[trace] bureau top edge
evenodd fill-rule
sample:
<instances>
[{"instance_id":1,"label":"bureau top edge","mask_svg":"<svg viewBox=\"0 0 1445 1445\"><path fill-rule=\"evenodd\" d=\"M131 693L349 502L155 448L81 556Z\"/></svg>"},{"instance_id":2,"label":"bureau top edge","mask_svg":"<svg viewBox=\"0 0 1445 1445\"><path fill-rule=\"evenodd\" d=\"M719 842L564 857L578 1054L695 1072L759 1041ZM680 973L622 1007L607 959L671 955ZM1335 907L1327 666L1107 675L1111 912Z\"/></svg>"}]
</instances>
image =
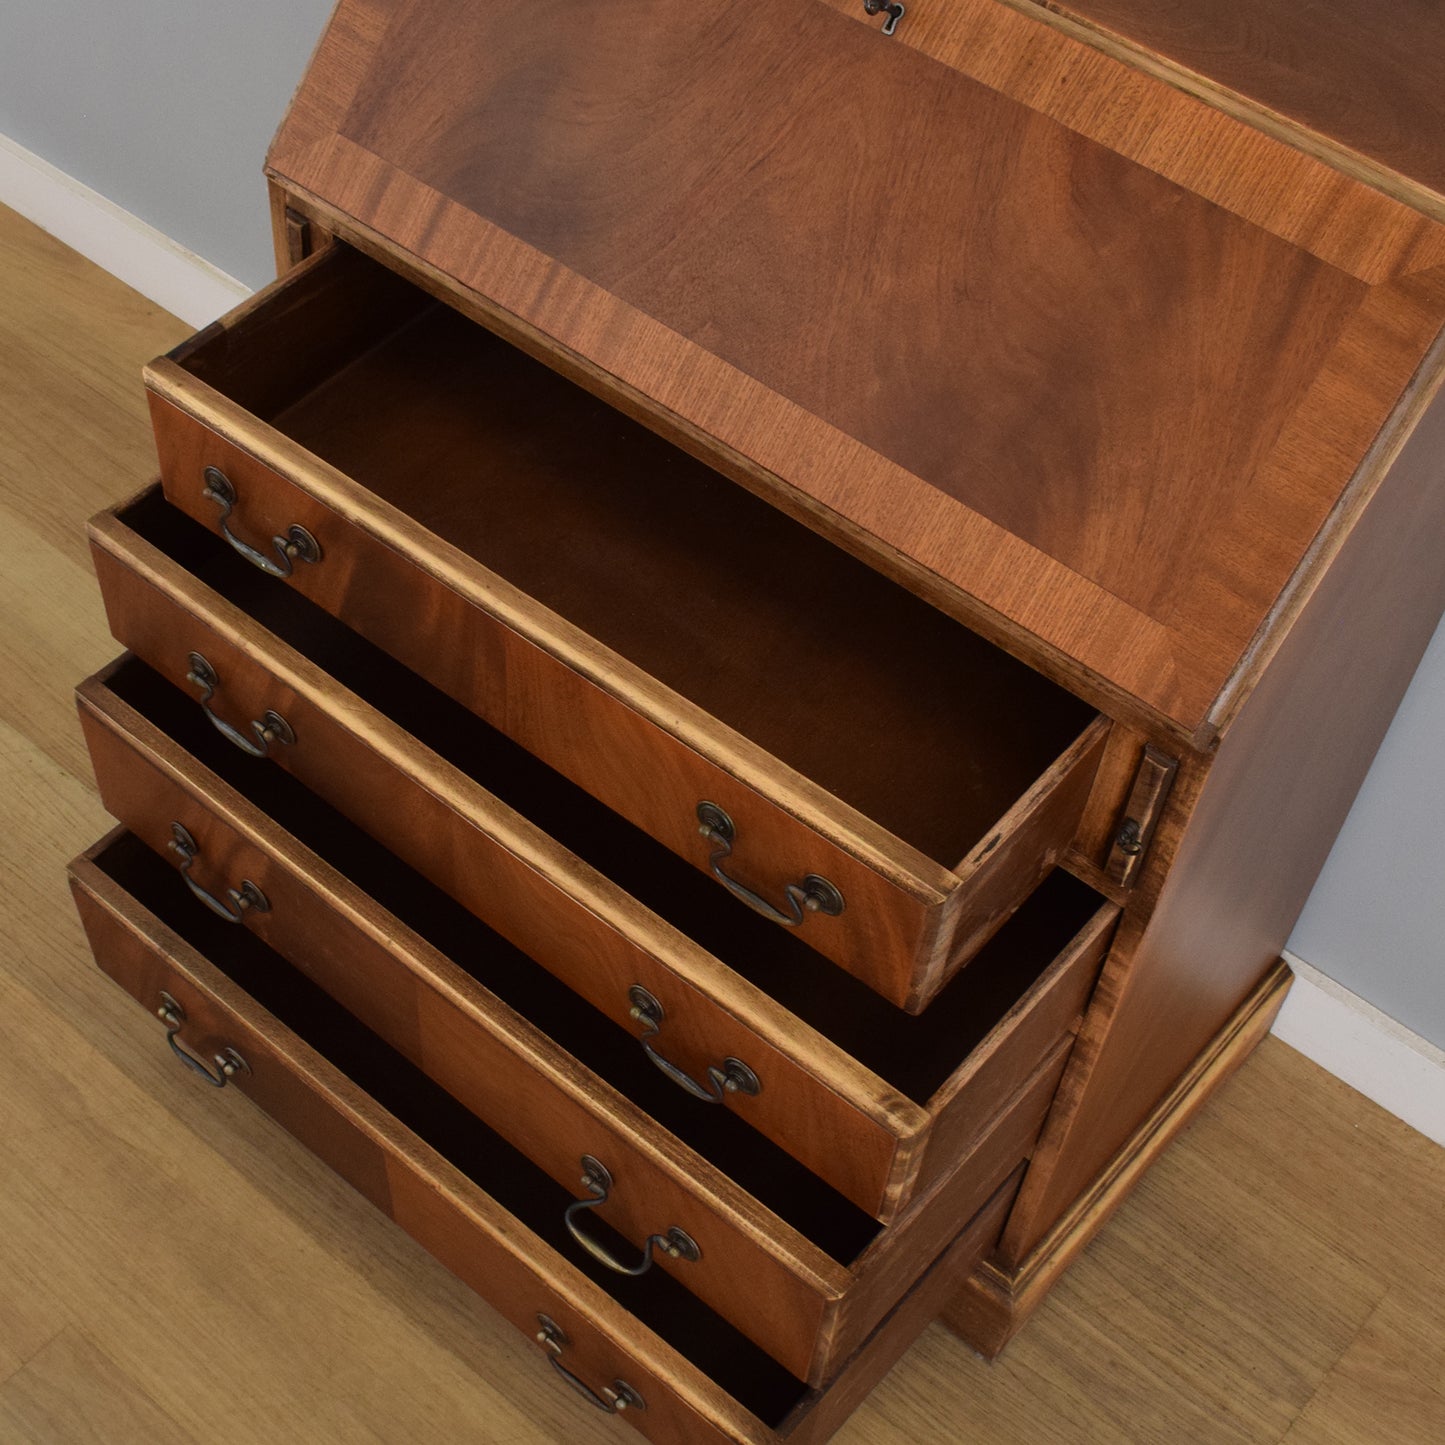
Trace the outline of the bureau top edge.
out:
<instances>
[{"instance_id":1,"label":"bureau top edge","mask_svg":"<svg viewBox=\"0 0 1445 1445\"><path fill-rule=\"evenodd\" d=\"M1277 151L1240 151L1251 194L1292 191L1299 215L1265 215L1087 125L1041 94L1013 95L966 69L949 48L970 27L1023 13L1000 0L910 8L907 43L890 43L839 0L784 0L761 11L714 0L615 18L577 0L547 0L518 27L487 6L463 14L434 0L342 0L269 155L268 174L304 214L414 279L1117 718L1174 747L1211 747L1411 427L1435 373L1430 348L1445 319L1445 227L1332 171L1298 172ZM1039 22L1000 41L1036 66ZM1060 84L1081 62L1046 53ZM786 77L809 74L806 97Z\"/></svg>"},{"instance_id":2,"label":"bureau top edge","mask_svg":"<svg viewBox=\"0 0 1445 1445\"><path fill-rule=\"evenodd\" d=\"M1435 219L1445 221L1445 93L1436 82L1445 59L1445 14L1433 6L1387 6L1359 0L1299 4L1299 0L1192 0L1186 7L1143 0L990 0L1028 14L1155 76L1330 164Z\"/></svg>"}]
</instances>

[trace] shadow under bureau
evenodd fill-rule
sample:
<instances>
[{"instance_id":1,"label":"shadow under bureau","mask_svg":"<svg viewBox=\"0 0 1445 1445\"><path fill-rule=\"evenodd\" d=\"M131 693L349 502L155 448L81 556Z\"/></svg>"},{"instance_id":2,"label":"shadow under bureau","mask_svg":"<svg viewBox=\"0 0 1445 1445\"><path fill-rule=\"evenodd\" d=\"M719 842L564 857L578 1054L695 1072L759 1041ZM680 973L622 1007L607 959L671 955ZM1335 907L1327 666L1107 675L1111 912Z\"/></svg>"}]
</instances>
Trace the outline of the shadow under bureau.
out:
<instances>
[{"instance_id":1,"label":"shadow under bureau","mask_svg":"<svg viewBox=\"0 0 1445 1445\"><path fill-rule=\"evenodd\" d=\"M603 8L559 0L515 13L412 0L342 0L269 157L280 279L147 370L160 480L90 524L96 568L121 658L79 688L80 716L114 832L72 865L73 888L96 956L193 1073L250 1096L536 1340L540 1366L658 1441L825 1439L933 1317L994 1355L1157 1153L1267 1029L1289 980L1278 953L1443 604L1440 333L1445 317L1445 202L1382 160L1347 165L1258 103L1211 104L1101 29L1001 0L918 0L901 13L821 0ZM1073 99L1072 78L1151 117L1132 129Z\"/></svg>"}]
</instances>

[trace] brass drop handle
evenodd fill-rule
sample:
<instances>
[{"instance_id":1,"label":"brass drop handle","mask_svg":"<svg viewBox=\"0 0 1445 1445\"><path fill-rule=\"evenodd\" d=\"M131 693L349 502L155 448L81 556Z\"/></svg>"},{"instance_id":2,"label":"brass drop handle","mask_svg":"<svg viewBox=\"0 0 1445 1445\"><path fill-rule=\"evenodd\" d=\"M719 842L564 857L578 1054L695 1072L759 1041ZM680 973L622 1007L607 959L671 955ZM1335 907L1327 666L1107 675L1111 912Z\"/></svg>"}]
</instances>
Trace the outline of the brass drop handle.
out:
<instances>
[{"instance_id":1,"label":"brass drop handle","mask_svg":"<svg viewBox=\"0 0 1445 1445\"><path fill-rule=\"evenodd\" d=\"M663 1234L651 1234L644 1243L641 1261L635 1266L627 1265L583 1232L577 1221L586 1211L598 1209L607 1203L613 1184L611 1173L594 1156L584 1155L581 1160L583 1171L581 1182L591 1197L573 1201L564 1212L564 1224L575 1241L595 1259L615 1272L632 1277L641 1276L653 1266L655 1249L672 1258L696 1262L701 1256L700 1248L686 1232L674 1225Z\"/></svg>"},{"instance_id":2,"label":"brass drop handle","mask_svg":"<svg viewBox=\"0 0 1445 1445\"><path fill-rule=\"evenodd\" d=\"M546 1349L551 1367L580 1395L598 1408L609 1414L618 1414L628 1409L645 1410L646 1404L640 1393L621 1379L615 1379L600 1391L595 1391L562 1363L560 1358L568 1340L561 1328L546 1314L538 1313L536 1317L540 1327L535 1339Z\"/></svg>"},{"instance_id":3,"label":"brass drop handle","mask_svg":"<svg viewBox=\"0 0 1445 1445\"><path fill-rule=\"evenodd\" d=\"M227 922L240 923L248 911L269 912L270 904L263 892L249 879L243 880L239 888L228 889L225 896L229 902L217 898L196 881L190 870L200 850L193 837L180 822L172 822L172 837L166 847L179 858L178 868L190 892L211 911Z\"/></svg>"},{"instance_id":4,"label":"brass drop handle","mask_svg":"<svg viewBox=\"0 0 1445 1445\"><path fill-rule=\"evenodd\" d=\"M186 1012L170 992L162 991L156 1013L166 1027L168 1044L173 1054L189 1069L203 1078L213 1087L222 1088L236 1073L250 1073L249 1065L235 1049L227 1047L216 1053L210 1065L181 1044L179 1034L186 1021Z\"/></svg>"},{"instance_id":5,"label":"brass drop handle","mask_svg":"<svg viewBox=\"0 0 1445 1445\"><path fill-rule=\"evenodd\" d=\"M905 5L898 0L863 0L863 8L868 15L873 16L881 13L887 16L881 30L882 34L890 36L896 32L899 23L906 13Z\"/></svg>"},{"instance_id":6,"label":"brass drop handle","mask_svg":"<svg viewBox=\"0 0 1445 1445\"><path fill-rule=\"evenodd\" d=\"M721 1103L728 1092L754 1096L760 1092L761 1084L756 1074L747 1064L733 1056L724 1057L721 1065L710 1065L707 1070L707 1085L700 1083L654 1048L650 1040L658 1034L666 1014L655 996L638 984L629 988L630 1016L645 1026L639 1041L648 1059L669 1079L694 1097L708 1103Z\"/></svg>"},{"instance_id":7,"label":"brass drop handle","mask_svg":"<svg viewBox=\"0 0 1445 1445\"><path fill-rule=\"evenodd\" d=\"M762 916L785 927L796 927L805 922L808 913L820 913L833 916L841 914L845 906L842 894L832 883L816 874L808 874L798 883L789 883L785 887L786 910L779 908L724 871L723 865L731 856L737 830L730 816L716 804L703 800L696 808L700 834L714 845L709 861L711 872L728 890Z\"/></svg>"},{"instance_id":8,"label":"brass drop handle","mask_svg":"<svg viewBox=\"0 0 1445 1445\"><path fill-rule=\"evenodd\" d=\"M295 733L287 721L276 711L268 709L260 719L252 721L250 725L256 741L252 742L243 733L212 710L210 703L219 685L218 674L205 657L195 651L187 655L188 670L186 680L201 690L200 703L207 717L218 732L241 751L253 757L267 757L273 743L290 745L295 743Z\"/></svg>"},{"instance_id":9,"label":"brass drop handle","mask_svg":"<svg viewBox=\"0 0 1445 1445\"><path fill-rule=\"evenodd\" d=\"M229 520L240 499L234 484L218 467L208 466L203 471L204 486L202 495L220 506L219 528L225 539L235 551L253 565L273 577L286 578L292 577L294 561L298 559L310 563L318 562L322 555L320 546L310 532L299 525L292 525L284 536L277 535L271 539L278 560L273 560L237 536L230 529Z\"/></svg>"}]
</instances>

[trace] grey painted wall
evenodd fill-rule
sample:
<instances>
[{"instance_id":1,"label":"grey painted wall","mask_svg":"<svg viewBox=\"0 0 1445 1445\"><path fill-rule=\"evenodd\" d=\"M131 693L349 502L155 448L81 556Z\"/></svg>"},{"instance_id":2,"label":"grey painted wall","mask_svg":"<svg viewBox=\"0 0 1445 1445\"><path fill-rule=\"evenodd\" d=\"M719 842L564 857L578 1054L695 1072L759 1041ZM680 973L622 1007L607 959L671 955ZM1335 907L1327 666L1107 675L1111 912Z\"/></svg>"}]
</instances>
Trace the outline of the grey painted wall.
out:
<instances>
[{"instance_id":1,"label":"grey painted wall","mask_svg":"<svg viewBox=\"0 0 1445 1445\"><path fill-rule=\"evenodd\" d=\"M1293 952L1437 1046L1445 1049L1445 771L1439 764L1441 741L1445 736L1445 627L1443 623L1434 637L1289 943ZM1445 567L1445 542L1442 538L1441 565Z\"/></svg>"},{"instance_id":2,"label":"grey painted wall","mask_svg":"<svg viewBox=\"0 0 1445 1445\"><path fill-rule=\"evenodd\" d=\"M330 10L330 0L252 0L231 4L199 0L5 0L0 15L0 131L253 287L270 278L272 267L262 165L264 153ZM1290 943L1295 952L1416 1032L1445 1048L1445 771L1435 763L1445 731L1445 632L1441 628Z\"/></svg>"},{"instance_id":3,"label":"grey painted wall","mask_svg":"<svg viewBox=\"0 0 1445 1445\"><path fill-rule=\"evenodd\" d=\"M331 0L4 0L0 5L0 132L94 189L253 288L274 275L262 164L267 147L330 12Z\"/></svg>"}]
</instances>

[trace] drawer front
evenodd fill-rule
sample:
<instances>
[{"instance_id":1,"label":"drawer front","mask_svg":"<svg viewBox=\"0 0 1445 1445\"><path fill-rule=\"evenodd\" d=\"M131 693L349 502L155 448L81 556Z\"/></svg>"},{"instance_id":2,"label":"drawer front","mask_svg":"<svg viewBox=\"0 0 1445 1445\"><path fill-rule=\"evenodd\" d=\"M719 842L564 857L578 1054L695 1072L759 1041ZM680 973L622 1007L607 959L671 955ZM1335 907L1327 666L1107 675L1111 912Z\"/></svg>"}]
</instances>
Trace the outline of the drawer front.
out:
<instances>
[{"instance_id":1,"label":"drawer front","mask_svg":"<svg viewBox=\"0 0 1445 1445\"><path fill-rule=\"evenodd\" d=\"M372 870L395 865L375 844L337 842L338 818L320 822L341 869L267 817L242 792L184 750L196 746L241 777L250 773L164 683L131 660L113 670L120 691L132 692L140 675L193 726L173 741L97 680L81 687L81 716L105 804L152 853L147 880L178 929L224 917L227 938L258 937L567 1191L557 1216L571 1236L563 1253L591 1253L619 1273L663 1270L803 1380L826 1381L1033 1146L1072 1039L1055 1040L1025 1084L998 1108L905 1214L883 1230L754 1136L731 1139L694 1127L708 1122L629 1050L595 1038L594 1015L567 997L520 995L534 1010L529 1023L485 986L493 982L505 995L532 965L475 923L453 939L450 958L386 907L388 889ZM292 782L262 795L291 819L309 800ZM344 875L352 867L380 894L370 898ZM665 1127L649 1114L679 1104ZM556 1028L576 1055L548 1037Z\"/></svg>"},{"instance_id":2,"label":"drawer front","mask_svg":"<svg viewBox=\"0 0 1445 1445\"><path fill-rule=\"evenodd\" d=\"M844 1270L467 976L299 845L167 739L143 736L114 697L92 682L81 690L81 717L105 808L160 856L178 859L177 897L188 907L187 887L207 894L192 906L224 910L267 943L579 1199L606 1198L574 1216L579 1248L596 1239L599 1221L622 1237L606 1250L620 1268L640 1268L647 1257L799 1375L809 1374L825 1316L850 1279ZM580 1186L584 1157L601 1161L611 1179L590 1191ZM669 1257L664 1243L681 1232L696 1248L697 1258ZM237 905L247 883L265 899L264 908ZM176 823L195 846L177 855Z\"/></svg>"},{"instance_id":3,"label":"drawer front","mask_svg":"<svg viewBox=\"0 0 1445 1445\"><path fill-rule=\"evenodd\" d=\"M631 1053L602 1047L598 1065L628 1098L578 1061L595 1057L595 1014L545 994L531 1025L484 986L490 980L505 993L530 964L477 925L452 941L474 978L383 905L388 889L373 871L390 856L372 846L370 858L337 842L338 819L322 820L326 842L382 895L374 899L244 796L250 761L236 758L165 682L130 659L109 670L118 693L101 677L81 687L81 717L105 806L150 850L148 883L176 928L226 918L230 939L252 932L566 1189L573 1237L565 1251L596 1250L597 1229L613 1228L620 1239L604 1250L619 1271L658 1265L796 1374L816 1383L829 1377L1031 1147L1051 1100L1070 1038L1049 1041L1039 1068L947 1162L946 1171L889 1229L880 1230L762 1144L742 1152L706 1130L687 1145L702 1118ZM292 823L307 796L293 784L264 793ZM673 1103L683 1108L664 1128L647 1111ZM186 751L190 746L228 769L229 783ZM589 1187L577 1188L584 1158L601 1161ZM174 737L123 700L128 695L166 723ZM722 1143L724 1174L704 1157ZM576 1057L546 1035L560 1026ZM800 1231L817 1229L835 1258Z\"/></svg>"},{"instance_id":4,"label":"drawer front","mask_svg":"<svg viewBox=\"0 0 1445 1445\"><path fill-rule=\"evenodd\" d=\"M167 500L213 530L218 530L218 508L205 495L204 469L216 466L231 480L241 500L230 522L248 538L268 538L300 525L315 537L324 555L316 565L297 565L286 583L307 596L702 870L720 850L700 833L699 805L709 801L725 812L735 828L731 854L716 867L762 905L796 916L808 943L901 1007L913 993L915 976L933 967L943 893L880 856L871 865L771 798L766 777L747 776L730 738L715 736L691 747L640 712L598 680L566 662L407 555L371 514L358 488L339 489L322 500L176 406L152 394L152 410ZM790 904L809 877L827 881L844 902L837 915ZM579 644L601 673L607 667L596 647Z\"/></svg>"},{"instance_id":5,"label":"drawer front","mask_svg":"<svg viewBox=\"0 0 1445 1445\"><path fill-rule=\"evenodd\" d=\"M619 1378L634 1388L647 1404L629 1418L658 1445L689 1445L695 1441L765 1441L773 1438L765 1427L721 1397L715 1386L463 1176L162 925L89 861L72 864L72 888L97 964L148 1011L159 1011L167 993L185 1014L175 1044L215 1074L214 1055L229 1048L244 1060L245 1069L228 1080L524 1332L536 1335L540 1313L556 1321L569 1341L556 1362L599 1391Z\"/></svg>"},{"instance_id":6,"label":"drawer front","mask_svg":"<svg viewBox=\"0 0 1445 1445\"><path fill-rule=\"evenodd\" d=\"M727 725L693 697L728 715L727 697L749 693L787 695L798 652L828 657L827 627L787 613L768 613L767 642L719 695L716 678L676 682L686 697L596 639L425 526L430 504L409 492L394 506L285 435L285 383L265 387L252 374L266 349L306 348L301 322L310 294L351 283L366 295L380 269L342 249L338 256L301 270L147 372L164 485L175 504L321 605L718 881L744 905L789 928L900 1007L916 1012L1027 894L1076 835L1107 724L1072 723L1039 754L1016 747L1047 709L1032 691L998 687L982 658L957 665L991 704L971 703L972 717L1010 717L964 742L931 740L930 771L901 788L888 767L874 763L870 798L859 801L840 776L831 782L856 808L802 774L824 777L858 738L832 738L820 754L797 755L794 744L847 714L847 699L878 666L878 653L841 662L814 711L774 729L767 747ZM888 814L885 796L914 798L938 788L937 772L959 757L986 810L948 840L895 819L898 835L865 813ZM465 474L509 471L546 423L542 417L526 437L478 438L479 453L465 456ZM907 678L890 682L895 696L917 691L923 678L950 674L949 662L924 653ZM699 587L695 559L667 591L636 605L649 614ZM690 614L680 636L728 631L724 612ZM1029 761L999 791L978 780L1017 752ZM335 357L319 355L301 370L311 383L341 374ZM645 571L642 555L622 550L615 571ZM355 456L347 463L385 492L376 468ZM404 409L385 421L388 437L416 422ZM734 601L746 612L777 567ZM465 488L441 500L448 516L467 506ZM708 538L688 537L687 557L708 554ZM527 542L532 554L553 544L548 534ZM384 411L389 389L360 412ZM274 427L246 409L282 414ZM595 596L613 575L588 584Z\"/></svg>"},{"instance_id":7,"label":"drawer front","mask_svg":"<svg viewBox=\"0 0 1445 1445\"><path fill-rule=\"evenodd\" d=\"M295 738L257 765L283 767L620 1025L640 1035L628 993L640 985L666 1010L661 1031L646 1041L664 1061L702 1082L729 1058L743 1060L760 1082L759 1093L725 1092L723 1102L861 1207L877 1215L922 1120L922 1111L828 1048L825 1041L550 839L405 734L108 514L92 523L95 562L113 634L158 673L196 695L187 678L189 653L198 651L212 664L220 683L210 706L222 720L250 735L249 723L274 710L288 722Z\"/></svg>"},{"instance_id":8,"label":"drawer front","mask_svg":"<svg viewBox=\"0 0 1445 1445\"><path fill-rule=\"evenodd\" d=\"M955 1168L959 1158L965 1157L1024 1079L1066 1039L1072 1039L1092 993L1113 936L1119 910L1104 904L1049 966L1035 987L1012 1009L930 1103L933 1122L912 1187L919 1195Z\"/></svg>"},{"instance_id":9,"label":"drawer front","mask_svg":"<svg viewBox=\"0 0 1445 1445\"><path fill-rule=\"evenodd\" d=\"M569 1385L606 1410L630 1398L625 1418L658 1445L695 1445L711 1441L756 1445L782 1439L820 1443L829 1436L974 1268L997 1238L1020 1176L1016 1170L940 1255L938 1263L848 1360L825 1392L806 1391L799 1384L791 1406L777 1380L771 1380L766 1423L561 1257L541 1238L265 1009L128 894L104 866L114 835L71 865L72 890L97 962L127 993L163 1019L171 1049L214 1082L240 1089L519 1328L539 1339L539 1353Z\"/></svg>"},{"instance_id":10,"label":"drawer front","mask_svg":"<svg viewBox=\"0 0 1445 1445\"><path fill-rule=\"evenodd\" d=\"M293 741L270 749L272 757L629 1031L682 1092L712 1094L874 1216L888 1223L967 1146L1065 1029L1097 968L1115 911L1079 884L1059 896L1057 877L1018 912L921 1019L872 1006L868 994L781 932L750 918L701 882L672 918L697 924L699 907L733 926L709 943L748 974L743 978L535 829L512 812L188 571L217 554L243 582L269 585L152 495L117 514L104 515L91 524L96 566L116 637L199 700L185 674L198 648L218 675L210 707L219 726L254 740L252 721L274 711L288 720ZM331 637L305 639L318 666L356 640L330 622ZM660 1023L628 1016L636 988L643 988L661 1013ZM625 832L589 854L611 869L630 845ZM757 1094L721 1090L737 1064L758 1080ZM686 867L658 855L675 882L688 883ZM273 595L289 614L308 606L282 592ZM484 750L477 740L451 754L472 760ZM373 690L383 702L402 686L390 679ZM290 636L296 626L273 608L272 621ZM465 866L471 853L490 862L482 870ZM890 1082L852 1056L859 1049ZM816 1034L791 1008L817 1020Z\"/></svg>"}]
</instances>

